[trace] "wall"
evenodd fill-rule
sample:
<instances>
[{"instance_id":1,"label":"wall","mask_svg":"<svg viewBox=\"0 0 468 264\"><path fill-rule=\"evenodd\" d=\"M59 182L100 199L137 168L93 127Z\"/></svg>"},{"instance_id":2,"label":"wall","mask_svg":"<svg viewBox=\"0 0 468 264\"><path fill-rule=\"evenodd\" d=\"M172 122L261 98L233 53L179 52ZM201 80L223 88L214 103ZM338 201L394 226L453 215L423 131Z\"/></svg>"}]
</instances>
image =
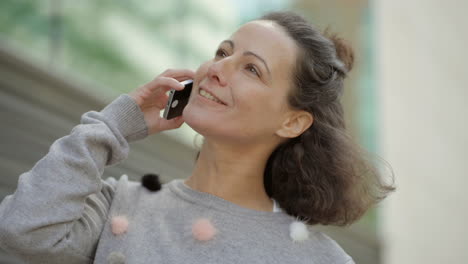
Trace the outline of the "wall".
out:
<instances>
[{"instance_id":1,"label":"wall","mask_svg":"<svg viewBox=\"0 0 468 264\"><path fill-rule=\"evenodd\" d=\"M466 263L468 258L468 229L466 225L468 217L468 195L466 189L468 185L468 105L466 101L468 97L468 71L466 65L468 56L465 50L468 45L468 20L466 16L468 1L425 1L379 0L374 7L377 33L379 92L379 104L382 115L380 119L381 134L384 158L392 164L396 175L397 190L384 204L384 210L382 216L383 263L388 264L423 263L427 264L452 263Z\"/></svg>"}]
</instances>

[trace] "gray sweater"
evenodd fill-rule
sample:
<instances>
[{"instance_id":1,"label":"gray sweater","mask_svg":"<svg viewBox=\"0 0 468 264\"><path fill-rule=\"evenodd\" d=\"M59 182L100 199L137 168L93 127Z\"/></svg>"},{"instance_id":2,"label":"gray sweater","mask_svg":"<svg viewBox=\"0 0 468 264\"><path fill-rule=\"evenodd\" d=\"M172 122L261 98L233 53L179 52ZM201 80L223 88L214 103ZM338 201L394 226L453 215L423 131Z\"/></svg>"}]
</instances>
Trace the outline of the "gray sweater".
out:
<instances>
[{"instance_id":1,"label":"gray sweater","mask_svg":"<svg viewBox=\"0 0 468 264\"><path fill-rule=\"evenodd\" d=\"M291 232L292 223L298 224L295 218L283 212L266 212L245 208L213 195L191 189L180 178L162 185L162 190L151 192L136 182L128 181L125 175L118 180L113 178L101 179L104 168L118 163L125 159L129 152L129 142L145 138L148 134L143 115L139 107L129 95L123 94L99 112L91 111L82 115L81 123L72 129L70 134L55 141L46 156L37 162L30 171L23 173L19 178L17 190L0 203L0 247L29 263L136 263L282 263L349 264L354 263L351 257L345 253L337 243L311 226L305 225L308 237L298 240ZM209 227L217 232L208 239L201 239L194 226L201 219L208 219Z\"/></svg>"}]
</instances>

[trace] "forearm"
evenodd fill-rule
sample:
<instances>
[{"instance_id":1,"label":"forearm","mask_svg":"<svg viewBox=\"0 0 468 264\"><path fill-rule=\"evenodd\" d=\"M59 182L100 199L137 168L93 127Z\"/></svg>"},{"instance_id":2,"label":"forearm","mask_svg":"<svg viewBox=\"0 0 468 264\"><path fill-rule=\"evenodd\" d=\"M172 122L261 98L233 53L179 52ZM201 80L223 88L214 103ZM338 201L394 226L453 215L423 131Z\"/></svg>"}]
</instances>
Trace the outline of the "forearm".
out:
<instances>
[{"instance_id":1,"label":"forearm","mask_svg":"<svg viewBox=\"0 0 468 264\"><path fill-rule=\"evenodd\" d=\"M100 230L81 230L74 225L81 223L82 228L91 228L98 229L106 219L91 219L92 225L82 224L89 216L83 217L87 212L85 208L85 201L88 196L95 194L94 199L103 199L105 204L110 202L112 189L107 186L105 194L99 193L102 188L101 176L106 166L113 165L125 159L129 152L129 142L144 138L147 134L147 129L141 111L132 99L127 95L122 95L100 112L92 111L83 114L80 125L74 127L69 135L59 139L53 143L47 155L37 162L31 170L22 174L19 179L17 189L14 194L6 197L0 205L0 246L9 249L21 248L23 250L30 250L32 255L35 251L44 251L48 249L60 250L59 247L67 247L71 237L78 239L87 239L87 237L79 238L80 232L85 236L92 236ZM93 215L106 215L105 211ZM107 208L94 208L102 211ZM69 234L72 230L77 234Z\"/></svg>"}]
</instances>

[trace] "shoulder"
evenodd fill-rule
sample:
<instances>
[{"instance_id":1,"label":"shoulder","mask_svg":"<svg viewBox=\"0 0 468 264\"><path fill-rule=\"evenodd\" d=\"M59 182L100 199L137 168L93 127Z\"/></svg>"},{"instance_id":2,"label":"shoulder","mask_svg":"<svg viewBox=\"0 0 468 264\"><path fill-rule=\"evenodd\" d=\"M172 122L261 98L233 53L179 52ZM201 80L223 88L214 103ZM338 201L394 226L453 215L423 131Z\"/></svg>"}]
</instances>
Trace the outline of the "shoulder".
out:
<instances>
[{"instance_id":1,"label":"shoulder","mask_svg":"<svg viewBox=\"0 0 468 264\"><path fill-rule=\"evenodd\" d=\"M124 174L117 179L113 177L110 177L103 181L103 189L106 188L110 190L114 193L114 198L113 205L123 203L136 203L150 199L156 199L164 195L163 193L167 192L167 183L161 184L161 188L157 190L150 190L143 185L141 181L130 180L126 174Z\"/></svg>"},{"instance_id":2,"label":"shoulder","mask_svg":"<svg viewBox=\"0 0 468 264\"><path fill-rule=\"evenodd\" d=\"M139 192L143 190L149 191L144 188L142 188L142 186L141 182L130 180L128 176L125 173L118 178L112 177L108 177L107 179L103 180L103 188L108 188L112 189L116 192Z\"/></svg>"},{"instance_id":3,"label":"shoulder","mask_svg":"<svg viewBox=\"0 0 468 264\"><path fill-rule=\"evenodd\" d=\"M303 261L307 259L307 263L320 264L353 264L351 256L332 238L320 230L320 227L315 225L308 225L294 217L289 215L287 215L282 222L283 226L279 229L283 231L276 230L282 235L282 239L278 239L277 243L283 243L283 245L287 247L287 252L291 253L290 257L296 260L295 263L306 263ZM285 238L289 241L284 244Z\"/></svg>"},{"instance_id":4,"label":"shoulder","mask_svg":"<svg viewBox=\"0 0 468 264\"><path fill-rule=\"evenodd\" d=\"M283 236L283 238L287 238L290 242L285 244L294 255L295 258L302 259L308 259L313 260L309 263L320 264L353 264L352 259L336 241L320 230L320 227L316 225L309 225L293 216L284 214L285 216L282 220L283 225L280 232ZM277 243L283 243L284 240L280 239ZM287 224L289 227L285 228Z\"/></svg>"},{"instance_id":5,"label":"shoulder","mask_svg":"<svg viewBox=\"0 0 468 264\"><path fill-rule=\"evenodd\" d=\"M320 255L323 256L324 260L329 261L328 263L335 263L350 264L354 263L348 253L333 239L326 234L321 231L317 230L314 226L308 226L308 231L309 229L310 234L308 242L310 245L312 247L321 253Z\"/></svg>"}]
</instances>

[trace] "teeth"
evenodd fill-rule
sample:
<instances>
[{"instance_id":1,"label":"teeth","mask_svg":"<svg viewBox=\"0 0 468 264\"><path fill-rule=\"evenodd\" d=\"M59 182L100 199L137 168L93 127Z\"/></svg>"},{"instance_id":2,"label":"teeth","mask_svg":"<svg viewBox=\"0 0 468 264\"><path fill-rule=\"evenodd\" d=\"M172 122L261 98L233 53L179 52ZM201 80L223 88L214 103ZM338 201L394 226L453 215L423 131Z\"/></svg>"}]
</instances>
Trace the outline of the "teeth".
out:
<instances>
[{"instance_id":1,"label":"teeth","mask_svg":"<svg viewBox=\"0 0 468 264\"><path fill-rule=\"evenodd\" d=\"M217 99L211 95L211 94L206 91L202 89L200 89L200 95L206 98L216 102L219 103L223 103Z\"/></svg>"}]
</instances>

